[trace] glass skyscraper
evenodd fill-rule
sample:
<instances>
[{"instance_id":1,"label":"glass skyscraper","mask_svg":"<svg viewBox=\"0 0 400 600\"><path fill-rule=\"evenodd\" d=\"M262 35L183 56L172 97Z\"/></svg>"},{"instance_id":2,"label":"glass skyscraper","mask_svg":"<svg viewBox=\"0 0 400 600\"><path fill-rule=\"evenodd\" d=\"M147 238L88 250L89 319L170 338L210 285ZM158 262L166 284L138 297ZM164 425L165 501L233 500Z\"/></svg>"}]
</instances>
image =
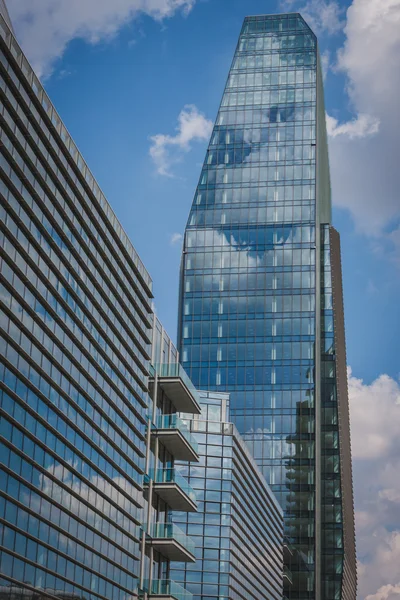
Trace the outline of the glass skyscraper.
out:
<instances>
[{"instance_id":1,"label":"glass skyscraper","mask_svg":"<svg viewBox=\"0 0 400 600\"><path fill-rule=\"evenodd\" d=\"M328 154L322 78L317 39L299 13L245 18L186 227L182 261L178 344L183 365L198 388L230 393L232 418L284 510L285 529L290 545L285 557L292 572L292 584L285 587L285 595L292 600L354 600L357 591L350 444L339 238L331 224L331 203Z\"/></svg>"}]
</instances>

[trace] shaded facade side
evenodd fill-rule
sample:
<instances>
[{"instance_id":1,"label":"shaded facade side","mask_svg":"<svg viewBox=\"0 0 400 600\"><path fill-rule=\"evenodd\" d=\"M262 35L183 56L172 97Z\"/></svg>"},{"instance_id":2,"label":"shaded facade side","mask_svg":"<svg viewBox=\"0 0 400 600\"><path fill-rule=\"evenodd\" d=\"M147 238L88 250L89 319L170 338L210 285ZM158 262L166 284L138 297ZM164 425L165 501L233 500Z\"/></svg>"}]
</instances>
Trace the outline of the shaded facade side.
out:
<instances>
[{"instance_id":1,"label":"shaded facade side","mask_svg":"<svg viewBox=\"0 0 400 600\"><path fill-rule=\"evenodd\" d=\"M357 573L355 535L354 507L351 450L348 390L343 296L340 237L337 231L332 226L329 231L331 262L332 292L332 301L334 325L334 333L336 372L336 385L338 412L338 426L340 457L340 475L342 500L343 542L343 572L341 597L345 600L352 600L356 599L357 583Z\"/></svg>"}]
</instances>

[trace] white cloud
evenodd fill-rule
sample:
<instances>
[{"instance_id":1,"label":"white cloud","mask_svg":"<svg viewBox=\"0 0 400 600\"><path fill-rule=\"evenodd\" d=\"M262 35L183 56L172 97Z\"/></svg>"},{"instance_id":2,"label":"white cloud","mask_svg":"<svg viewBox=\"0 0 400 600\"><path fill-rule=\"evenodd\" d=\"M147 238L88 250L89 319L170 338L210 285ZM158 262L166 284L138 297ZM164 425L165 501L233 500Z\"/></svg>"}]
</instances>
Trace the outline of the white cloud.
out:
<instances>
[{"instance_id":1,"label":"white cloud","mask_svg":"<svg viewBox=\"0 0 400 600\"><path fill-rule=\"evenodd\" d=\"M382 375L369 385L364 384L363 380L353 376L349 368L349 392L351 399L353 454L353 458L366 458L375 459L387 457L391 455L393 440L398 448L400 443L400 390L399 383L387 375ZM386 429L390 423L389 430Z\"/></svg>"},{"instance_id":2,"label":"white cloud","mask_svg":"<svg viewBox=\"0 0 400 600\"><path fill-rule=\"evenodd\" d=\"M182 243L183 239L183 235L180 233L173 233L170 237L170 245L173 246L177 245Z\"/></svg>"},{"instance_id":3,"label":"white cloud","mask_svg":"<svg viewBox=\"0 0 400 600\"><path fill-rule=\"evenodd\" d=\"M330 136L330 156L334 204L339 207L347 209L351 212L358 232L374 238L376 243L384 245L385 252L391 252L393 256L400 255L400 230L398 224L400 216L400 171L398 167L398 157L400 153L400 122L398 104L400 92L400 0L354 0L347 12L347 21L344 31L346 38L343 46L338 53L337 72L343 73L347 79L347 91L356 118L340 125L332 116L327 119ZM389 228L390 235L385 234Z\"/></svg>"},{"instance_id":4,"label":"white cloud","mask_svg":"<svg viewBox=\"0 0 400 600\"><path fill-rule=\"evenodd\" d=\"M157 172L161 175L172 177L171 169L172 165L181 161L184 154L190 150L192 141L208 141L212 131L213 125L212 121L208 120L194 105L186 105L179 114L178 119L177 132L175 136L160 134L155 135L151 137L152 144L149 153L157 168Z\"/></svg>"},{"instance_id":5,"label":"white cloud","mask_svg":"<svg viewBox=\"0 0 400 600\"><path fill-rule=\"evenodd\" d=\"M299 3L298 0L283 0L281 4L283 11L291 11L295 5L296 11L300 12L303 17L316 35L323 33L327 33L331 35L335 34L343 29L344 23L342 18L344 10L335 0L309 0Z\"/></svg>"},{"instance_id":6,"label":"white cloud","mask_svg":"<svg viewBox=\"0 0 400 600\"><path fill-rule=\"evenodd\" d=\"M330 52L329 50L325 50L321 55L321 63L323 78L325 80L329 71L331 67L330 62L331 57Z\"/></svg>"},{"instance_id":7,"label":"white cloud","mask_svg":"<svg viewBox=\"0 0 400 600\"><path fill-rule=\"evenodd\" d=\"M365 600L395 600L400 598L400 583L397 585L387 585L380 588L376 593L372 595L368 595Z\"/></svg>"},{"instance_id":8,"label":"white cloud","mask_svg":"<svg viewBox=\"0 0 400 600\"><path fill-rule=\"evenodd\" d=\"M181 11L185 14L189 13L197 0L28 0L13 0L9 5L9 11L19 41L39 77L44 77L51 74L55 61L62 56L69 42L78 38L92 44L111 39L118 31L122 27L141 14L147 15L159 21L173 16L177 11Z\"/></svg>"},{"instance_id":9,"label":"white cloud","mask_svg":"<svg viewBox=\"0 0 400 600\"><path fill-rule=\"evenodd\" d=\"M326 122L328 135L334 138L341 135L346 136L350 139L358 138L362 138L367 136L376 134L379 130L380 120L369 115L360 114L354 119L339 125L338 120L331 116L326 115Z\"/></svg>"},{"instance_id":10,"label":"white cloud","mask_svg":"<svg viewBox=\"0 0 400 600\"><path fill-rule=\"evenodd\" d=\"M357 544L359 559L358 575L359 581L359 598L367 600L396 600L400 583L400 388L400 383L387 375L382 375L370 384L366 384L360 379L353 376L349 369L349 388L355 497Z\"/></svg>"}]
</instances>

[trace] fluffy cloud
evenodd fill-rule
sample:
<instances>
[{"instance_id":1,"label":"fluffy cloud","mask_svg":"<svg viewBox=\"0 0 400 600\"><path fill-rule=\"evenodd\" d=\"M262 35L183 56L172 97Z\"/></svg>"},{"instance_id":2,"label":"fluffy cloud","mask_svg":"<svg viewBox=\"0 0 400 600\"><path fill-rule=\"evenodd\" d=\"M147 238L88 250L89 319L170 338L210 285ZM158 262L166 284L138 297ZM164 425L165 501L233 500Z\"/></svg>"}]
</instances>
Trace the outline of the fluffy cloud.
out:
<instances>
[{"instance_id":1,"label":"fluffy cloud","mask_svg":"<svg viewBox=\"0 0 400 600\"><path fill-rule=\"evenodd\" d=\"M56 60L62 56L69 42L74 39L79 38L93 44L112 38L120 28L141 14L147 15L157 20L162 20L173 16L178 11L188 14L197 0L33 0L13 0L9 6L10 15L19 41L36 72L41 78L50 74Z\"/></svg>"},{"instance_id":2,"label":"fluffy cloud","mask_svg":"<svg viewBox=\"0 0 400 600\"><path fill-rule=\"evenodd\" d=\"M400 588L400 387L399 382L386 375L382 375L368 385L353 375L349 370L349 387L356 514L357 546L359 559L359 598L367 600L397 600Z\"/></svg>"},{"instance_id":3,"label":"fluffy cloud","mask_svg":"<svg viewBox=\"0 0 400 600\"><path fill-rule=\"evenodd\" d=\"M334 138L340 135L347 136L349 140L356 138L362 138L367 136L376 134L378 132L380 123L378 119L370 116L370 115L361 114L352 120L340 125L337 119L326 114L326 122L328 135Z\"/></svg>"},{"instance_id":4,"label":"fluffy cloud","mask_svg":"<svg viewBox=\"0 0 400 600\"><path fill-rule=\"evenodd\" d=\"M327 118L330 136L330 154L334 203L338 206L350 210L358 232L373 237L379 243L385 243L385 250L400 252L400 230L398 225L400 214L400 172L398 168L398 157L400 153L400 123L398 105L400 90L400 0L354 0L347 12L347 21L344 30L346 38L343 46L338 53L337 70L346 76L350 105L357 117L341 125L331 117Z\"/></svg>"},{"instance_id":5,"label":"fluffy cloud","mask_svg":"<svg viewBox=\"0 0 400 600\"><path fill-rule=\"evenodd\" d=\"M394 586L390 585L384 586L380 588L376 594L372 595L368 595L365 600L398 600L400 597L400 584Z\"/></svg>"},{"instance_id":6,"label":"fluffy cloud","mask_svg":"<svg viewBox=\"0 0 400 600\"><path fill-rule=\"evenodd\" d=\"M151 137L152 144L150 148L150 155L156 166L158 174L166 176L172 177L171 168L173 164L181 161L184 154L190 150L192 141L208 141L212 131L213 125L212 121L208 120L194 105L186 105L179 114L178 119L177 132L175 136L160 134Z\"/></svg>"},{"instance_id":7,"label":"fluffy cloud","mask_svg":"<svg viewBox=\"0 0 400 600\"><path fill-rule=\"evenodd\" d=\"M298 0L284 0L281 2L282 10L287 11L293 10L294 6L296 11L300 12L303 17L316 34L326 33L331 34L335 34L342 30L344 23L342 18L344 10L335 0L309 0L299 3Z\"/></svg>"},{"instance_id":8,"label":"fluffy cloud","mask_svg":"<svg viewBox=\"0 0 400 600\"><path fill-rule=\"evenodd\" d=\"M171 246L175 246L182 243L183 239L183 235L180 233L173 233L170 237L170 244Z\"/></svg>"}]
</instances>

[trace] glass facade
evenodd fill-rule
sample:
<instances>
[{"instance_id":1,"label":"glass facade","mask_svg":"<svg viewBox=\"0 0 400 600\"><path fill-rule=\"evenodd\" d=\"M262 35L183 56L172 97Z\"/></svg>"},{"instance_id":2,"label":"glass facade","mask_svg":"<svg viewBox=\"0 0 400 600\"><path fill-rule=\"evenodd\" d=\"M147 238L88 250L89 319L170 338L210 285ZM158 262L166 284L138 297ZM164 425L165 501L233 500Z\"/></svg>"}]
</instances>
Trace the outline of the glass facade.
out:
<instances>
[{"instance_id":1,"label":"glass facade","mask_svg":"<svg viewBox=\"0 0 400 600\"><path fill-rule=\"evenodd\" d=\"M322 229L331 222L329 170L322 79L316 37L299 14L246 17L239 39L186 228L181 271L180 309L178 341L182 363L197 388L230 392L231 417L284 510L286 534L291 544L290 561L291 581L284 593L293 600L355 598L356 581L354 556L350 556L351 586L342 585L345 559L335 533L322 535L323 513L332 498L328 480L337 479L334 489L346 487L349 507L352 503L350 452L346 470L333 472L323 445L328 442L322 420L327 415L322 410L325 370L325 342L321 333L321 299L329 297L320 260ZM341 430L337 421L330 424L330 432L340 446L339 434L349 440L348 418ZM343 501L336 496L335 528L344 527ZM346 539L354 538L352 507L348 512ZM354 545L346 550L354 554Z\"/></svg>"},{"instance_id":2,"label":"glass facade","mask_svg":"<svg viewBox=\"0 0 400 600\"><path fill-rule=\"evenodd\" d=\"M228 422L228 395L211 392L200 392L202 412L200 416L187 422L192 434L198 442L200 463L180 467L181 472L188 477L191 486L195 489L198 502L198 513L188 514L176 512L172 514L173 521L193 539L196 545L196 560L195 564L171 563L171 575L199 600L234 600L244 598L251 600L282 600L282 588L283 552L282 554L283 519L281 509L233 424Z\"/></svg>"},{"instance_id":3,"label":"glass facade","mask_svg":"<svg viewBox=\"0 0 400 600\"><path fill-rule=\"evenodd\" d=\"M197 510L194 491L174 469L174 451L190 460L199 460L186 426L176 418L175 400L189 412L199 412L195 388L179 365L177 352L152 312L152 281L23 54L0 11L0 322L0 597L5 600L15 598L70 598L126 600L147 594L148 599L168 590L176 600L190 600L190 594L168 578L171 548L193 560L194 542L166 521L171 508ZM157 355L157 362L169 366L159 379L151 363Z\"/></svg>"}]
</instances>

